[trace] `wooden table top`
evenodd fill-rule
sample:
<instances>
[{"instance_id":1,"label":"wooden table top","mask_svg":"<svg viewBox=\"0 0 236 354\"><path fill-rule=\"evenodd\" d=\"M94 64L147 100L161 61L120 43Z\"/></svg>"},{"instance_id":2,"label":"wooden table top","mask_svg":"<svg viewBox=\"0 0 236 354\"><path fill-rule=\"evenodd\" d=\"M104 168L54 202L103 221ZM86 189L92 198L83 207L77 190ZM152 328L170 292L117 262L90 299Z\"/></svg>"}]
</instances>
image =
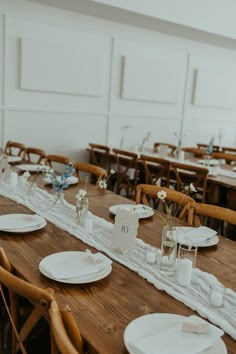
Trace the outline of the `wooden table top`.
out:
<instances>
[{"instance_id":1,"label":"wooden table top","mask_svg":"<svg viewBox=\"0 0 236 354\"><path fill-rule=\"evenodd\" d=\"M11 234L0 231L0 240L13 266L21 277L34 284L46 288L50 287L55 289L57 301L61 304L67 304L71 307L82 334L88 344L90 353L109 354L124 354L128 353L124 345L123 336L126 326L134 319L145 314L154 313L172 313L189 316L195 312L164 292L157 289L140 276L124 266L114 261L111 274L104 279L90 284L78 285L62 284L47 278L40 273L38 267L40 261L48 255L57 252L69 250L83 251L87 248L95 251L94 249L68 233L48 222L47 226L40 230L23 234ZM236 243L221 237L218 245L212 247L199 249L197 261L198 268L212 273L226 286L236 291ZM98 191L97 187L89 186L89 208L91 212L114 223L114 216L110 215L108 208L113 205L123 203L130 203L127 199L107 191ZM141 220L138 232L138 237L155 246L160 248L161 238L161 232L163 225L159 217L156 215L148 219ZM0 197L0 214L15 213L32 213L28 209L5 198ZM228 335L224 335L223 339L228 349L228 354L236 354L236 342ZM77 192L79 186L70 186L65 193L65 198L69 201L74 202L74 196Z\"/></svg>"}]
</instances>

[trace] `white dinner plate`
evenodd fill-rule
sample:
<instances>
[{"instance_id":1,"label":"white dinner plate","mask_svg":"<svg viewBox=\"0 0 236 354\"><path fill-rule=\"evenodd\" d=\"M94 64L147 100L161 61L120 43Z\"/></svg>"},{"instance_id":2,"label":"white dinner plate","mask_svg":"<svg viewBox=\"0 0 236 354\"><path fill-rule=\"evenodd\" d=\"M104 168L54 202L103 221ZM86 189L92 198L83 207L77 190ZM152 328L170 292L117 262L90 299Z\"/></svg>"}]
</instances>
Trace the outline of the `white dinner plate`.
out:
<instances>
[{"instance_id":1,"label":"white dinner plate","mask_svg":"<svg viewBox=\"0 0 236 354\"><path fill-rule=\"evenodd\" d=\"M216 234L218 233L216 231L207 227L203 226L201 226L200 228L199 226L199 230L201 229L204 234L205 238L205 239L201 241L202 240L198 238L196 242L194 232L191 236L191 232L193 232L198 229L198 228L188 227L177 227L178 231L178 243L182 243L191 245L195 243L199 247L209 247L218 244L219 240L219 238ZM184 235L185 233L188 234L188 238L186 239Z\"/></svg>"},{"instance_id":2,"label":"white dinner plate","mask_svg":"<svg viewBox=\"0 0 236 354\"><path fill-rule=\"evenodd\" d=\"M22 161L22 158L19 156L7 156L8 160L8 163L14 163Z\"/></svg>"},{"instance_id":3,"label":"white dinner plate","mask_svg":"<svg viewBox=\"0 0 236 354\"><path fill-rule=\"evenodd\" d=\"M37 230L42 228L47 224L46 220L42 217L36 214L30 215L32 214L6 214L0 216L0 230L8 232L28 232Z\"/></svg>"},{"instance_id":4,"label":"white dinner plate","mask_svg":"<svg viewBox=\"0 0 236 354\"><path fill-rule=\"evenodd\" d=\"M209 161L207 160L201 159L197 161L199 162L197 163L201 164L206 165L204 164L208 165L209 164L211 166L219 166L219 160L217 159L210 159Z\"/></svg>"},{"instance_id":5,"label":"white dinner plate","mask_svg":"<svg viewBox=\"0 0 236 354\"><path fill-rule=\"evenodd\" d=\"M54 277L50 272L50 268L54 267L56 263L62 265L66 262L71 262L75 261L79 270L79 265L87 254L89 253L77 251L67 251L65 252L61 252L49 255L42 260L39 265L39 269L42 274L51 279L59 282L71 284L84 284L100 280L104 278L110 274L112 270L111 261L107 259L108 261L104 267L100 269L94 271L80 276L74 276L67 278L62 279L58 277Z\"/></svg>"},{"instance_id":6,"label":"white dinner plate","mask_svg":"<svg viewBox=\"0 0 236 354\"><path fill-rule=\"evenodd\" d=\"M145 335L149 335L153 333L153 328L156 334L178 324L187 317L179 315L173 314L159 313L157 314L150 314L142 316L136 319L129 323L125 330L124 335L124 342L127 349L130 354L137 354L129 344L130 343L135 342L135 340L141 337L145 337ZM203 351L199 352L199 354L227 354L227 350L225 345L222 339L219 339L213 346ZM158 351L158 347L157 345L155 354L163 354ZM174 352L168 354L175 354Z\"/></svg>"},{"instance_id":7,"label":"white dinner plate","mask_svg":"<svg viewBox=\"0 0 236 354\"><path fill-rule=\"evenodd\" d=\"M69 184L69 185L78 183L79 179L75 176L71 176L67 178L67 180ZM44 177L43 179L46 184L51 184L52 182L50 177ZM58 176L58 180L60 180L60 176Z\"/></svg>"},{"instance_id":8,"label":"white dinner plate","mask_svg":"<svg viewBox=\"0 0 236 354\"><path fill-rule=\"evenodd\" d=\"M236 166L234 166L233 168L232 166L232 171L236 172Z\"/></svg>"},{"instance_id":9,"label":"white dinner plate","mask_svg":"<svg viewBox=\"0 0 236 354\"><path fill-rule=\"evenodd\" d=\"M154 215L154 212L152 208L148 206L140 204L137 205L133 204L117 204L119 205L114 205L109 208L110 213L111 213L114 215L116 215L117 208L125 210L130 211L134 209L136 214L138 214L140 219L144 218L148 218Z\"/></svg>"},{"instance_id":10,"label":"white dinner plate","mask_svg":"<svg viewBox=\"0 0 236 354\"><path fill-rule=\"evenodd\" d=\"M23 171L36 172L38 172L44 170L49 170L50 168L49 166L45 166L38 164L20 164L22 165L18 165L17 168Z\"/></svg>"}]
</instances>

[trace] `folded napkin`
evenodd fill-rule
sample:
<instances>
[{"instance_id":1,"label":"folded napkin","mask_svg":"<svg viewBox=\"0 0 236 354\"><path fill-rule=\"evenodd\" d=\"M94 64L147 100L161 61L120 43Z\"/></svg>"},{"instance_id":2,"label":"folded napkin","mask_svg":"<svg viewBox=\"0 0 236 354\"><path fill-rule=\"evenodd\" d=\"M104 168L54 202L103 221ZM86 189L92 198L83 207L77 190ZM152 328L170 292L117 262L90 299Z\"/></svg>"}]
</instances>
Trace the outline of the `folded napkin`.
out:
<instances>
[{"instance_id":1,"label":"folded napkin","mask_svg":"<svg viewBox=\"0 0 236 354\"><path fill-rule=\"evenodd\" d=\"M185 243L187 244L192 243L190 244L197 243L201 243L206 241L215 236L218 233L214 230L204 226L201 226L196 228L190 227L177 227L177 233L173 236L176 237L178 243Z\"/></svg>"},{"instance_id":2,"label":"folded napkin","mask_svg":"<svg viewBox=\"0 0 236 354\"><path fill-rule=\"evenodd\" d=\"M212 346L224 333L221 329L209 323L208 333L196 333L186 332L182 330L182 323L185 321L181 321L179 324L169 328L168 329L158 333L153 333L144 337L141 337L135 340L135 342L129 343L129 347L137 354L195 354L200 352ZM199 326L200 323L205 324L206 321L196 316L192 316L190 317L192 323L196 322Z\"/></svg>"},{"instance_id":3,"label":"folded napkin","mask_svg":"<svg viewBox=\"0 0 236 354\"><path fill-rule=\"evenodd\" d=\"M93 254L88 252L78 252L78 256L75 252L73 255L69 252L63 252L60 254L54 254L59 256L54 257L54 255L45 260L47 262L42 262L40 266L41 270L47 274L51 277L55 279L61 279L59 280L77 278L88 275L95 274L101 271L113 262L109 258L100 253Z\"/></svg>"}]
</instances>

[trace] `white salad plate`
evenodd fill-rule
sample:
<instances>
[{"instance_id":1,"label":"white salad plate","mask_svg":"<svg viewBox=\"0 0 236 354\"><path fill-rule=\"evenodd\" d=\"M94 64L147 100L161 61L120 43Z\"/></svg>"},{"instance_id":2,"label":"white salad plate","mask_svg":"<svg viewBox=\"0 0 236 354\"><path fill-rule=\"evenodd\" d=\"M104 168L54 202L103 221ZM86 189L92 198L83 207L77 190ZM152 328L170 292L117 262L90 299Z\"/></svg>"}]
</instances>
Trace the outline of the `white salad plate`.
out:
<instances>
[{"instance_id":1,"label":"white salad plate","mask_svg":"<svg viewBox=\"0 0 236 354\"><path fill-rule=\"evenodd\" d=\"M50 169L50 167L49 166L45 166L38 164L20 164L22 165L18 165L17 168L23 171L35 172L39 172L43 170L47 170L46 171Z\"/></svg>"},{"instance_id":2,"label":"white salad plate","mask_svg":"<svg viewBox=\"0 0 236 354\"><path fill-rule=\"evenodd\" d=\"M217 159L210 159L209 161L207 160L201 159L197 161L199 162L197 163L201 164L206 165L204 164L208 165L209 163L209 166L219 166L219 160Z\"/></svg>"},{"instance_id":3,"label":"white salad plate","mask_svg":"<svg viewBox=\"0 0 236 354\"><path fill-rule=\"evenodd\" d=\"M83 284L92 282L100 280L104 278L110 274L112 270L111 261L108 257L105 256L100 253L95 254L91 254L91 258L89 261L89 256L87 252L73 251L67 251L65 252L61 252L49 255L42 260L39 265L39 269L42 274L51 279L60 282L71 284ZM93 261L93 257L96 257L98 254L98 261Z\"/></svg>"},{"instance_id":4,"label":"white salad plate","mask_svg":"<svg viewBox=\"0 0 236 354\"><path fill-rule=\"evenodd\" d=\"M136 205L134 204L117 204L119 205L114 205L109 208L110 213L111 213L114 215L116 215L117 209L120 209L128 211L133 211L138 214L140 219L144 218L148 218L154 215L154 212L152 208L148 206L141 204Z\"/></svg>"},{"instance_id":5,"label":"white salad plate","mask_svg":"<svg viewBox=\"0 0 236 354\"><path fill-rule=\"evenodd\" d=\"M78 183L79 179L75 176L71 176L67 178L67 183L68 181L69 185ZM51 178L49 177L44 177L43 179L46 184L51 184L52 182ZM59 182L61 179L61 177L59 176L57 178Z\"/></svg>"},{"instance_id":6,"label":"white salad plate","mask_svg":"<svg viewBox=\"0 0 236 354\"><path fill-rule=\"evenodd\" d=\"M19 156L7 156L8 162L9 163L14 163L22 161L22 158Z\"/></svg>"},{"instance_id":7,"label":"white salad plate","mask_svg":"<svg viewBox=\"0 0 236 354\"><path fill-rule=\"evenodd\" d=\"M174 314L160 313L156 314L150 314L142 316L136 319L129 323L125 330L124 335L124 342L127 349L130 354L139 354L144 351L134 349L132 343L134 343L141 338L148 337L166 331L172 327L176 326L188 317ZM207 354L227 354L227 350L225 345L222 339L220 338L210 347L206 349L199 352L197 350L195 353L196 347L193 347L193 351L190 353ZM158 354L163 354L160 350L157 344L153 353ZM169 352L168 354L175 354L174 344L173 346L173 352ZM182 332L181 335L188 335L188 333ZM200 336L197 333L196 336ZM168 339L171 340L171 337Z\"/></svg>"},{"instance_id":8,"label":"white salad plate","mask_svg":"<svg viewBox=\"0 0 236 354\"><path fill-rule=\"evenodd\" d=\"M33 215L29 214L6 214L0 216L0 230L7 232L16 233L21 233L33 231L38 230L46 226L47 222L44 218L36 214Z\"/></svg>"}]
</instances>

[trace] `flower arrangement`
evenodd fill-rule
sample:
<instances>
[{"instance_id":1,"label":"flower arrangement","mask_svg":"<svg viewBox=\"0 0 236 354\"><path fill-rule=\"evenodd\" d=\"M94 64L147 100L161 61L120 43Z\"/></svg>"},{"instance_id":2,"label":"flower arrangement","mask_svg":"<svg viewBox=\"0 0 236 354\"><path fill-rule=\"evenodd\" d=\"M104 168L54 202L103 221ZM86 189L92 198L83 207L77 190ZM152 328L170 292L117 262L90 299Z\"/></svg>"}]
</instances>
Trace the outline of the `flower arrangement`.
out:
<instances>
[{"instance_id":1,"label":"flower arrangement","mask_svg":"<svg viewBox=\"0 0 236 354\"><path fill-rule=\"evenodd\" d=\"M181 133L180 131L179 136L176 131L174 135L176 136L177 140L177 151L180 151L182 149L183 139L186 135Z\"/></svg>"},{"instance_id":2,"label":"flower arrangement","mask_svg":"<svg viewBox=\"0 0 236 354\"><path fill-rule=\"evenodd\" d=\"M149 141L151 136L151 131L149 131L144 137L140 146L140 147L139 151L142 152L144 147L145 143Z\"/></svg>"},{"instance_id":3,"label":"flower arrangement","mask_svg":"<svg viewBox=\"0 0 236 354\"><path fill-rule=\"evenodd\" d=\"M211 138L210 142L209 143L206 148L207 155L210 156L213 151L214 139L215 138Z\"/></svg>"},{"instance_id":4,"label":"flower arrangement","mask_svg":"<svg viewBox=\"0 0 236 354\"><path fill-rule=\"evenodd\" d=\"M191 193L196 193L197 191L197 189L192 182L189 186L188 188L187 186L186 193L184 193L182 198L180 202L174 215L172 215L172 210L173 204L169 206L168 205L166 201L167 193L165 190L160 190L162 191L157 192L157 196L160 201L164 204L164 206L167 216L167 221L159 212L158 214L162 219L166 225L166 226L173 227L175 223L176 219L177 216L181 206L181 204L186 195L188 195Z\"/></svg>"},{"instance_id":5,"label":"flower arrangement","mask_svg":"<svg viewBox=\"0 0 236 354\"><path fill-rule=\"evenodd\" d=\"M75 197L76 199L76 222L79 224L81 222L82 218L86 216L88 211L88 198L86 197L87 191L84 189L79 189L79 190Z\"/></svg>"},{"instance_id":6,"label":"flower arrangement","mask_svg":"<svg viewBox=\"0 0 236 354\"><path fill-rule=\"evenodd\" d=\"M114 174L115 174L115 170L111 169L109 173L107 178L98 180L97 184L100 189L107 189L107 183L110 177Z\"/></svg>"}]
</instances>

